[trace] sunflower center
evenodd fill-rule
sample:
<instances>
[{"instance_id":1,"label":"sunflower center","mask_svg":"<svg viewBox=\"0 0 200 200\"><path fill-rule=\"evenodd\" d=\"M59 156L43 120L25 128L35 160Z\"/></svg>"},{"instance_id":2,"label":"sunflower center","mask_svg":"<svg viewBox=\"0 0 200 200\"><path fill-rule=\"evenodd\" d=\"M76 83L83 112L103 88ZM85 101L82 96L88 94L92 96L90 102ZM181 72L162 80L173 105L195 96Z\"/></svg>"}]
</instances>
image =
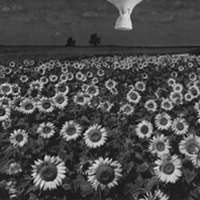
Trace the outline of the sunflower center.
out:
<instances>
[{"instance_id":1,"label":"sunflower center","mask_svg":"<svg viewBox=\"0 0 200 200\"><path fill-rule=\"evenodd\" d=\"M171 105L167 102L165 102L164 105L165 108L169 108L170 106Z\"/></svg>"},{"instance_id":2,"label":"sunflower center","mask_svg":"<svg viewBox=\"0 0 200 200\"><path fill-rule=\"evenodd\" d=\"M66 131L68 133L66 134L70 136L75 134L76 132L76 128L73 126L69 126L71 127L68 127Z\"/></svg>"},{"instance_id":3,"label":"sunflower center","mask_svg":"<svg viewBox=\"0 0 200 200\"><path fill-rule=\"evenodd\" d=\"M185 149L186 147L186 151L190 154L193 154L197 152L199 152L199 147L200 149L199 145L194 141L192 140L187 143Z\"/></svg>"},{"instance_id":4,"label":"sunflower center","mask_svg":"<svg viewBox=\"0 0 200 200\"><path fill-rule=\"evenodd\" d=\"M57 176L57 170L56 166L55 166L51 164L50 165L44 166L42 167L40 171L40 175L44 181L49 182L55 180L55 179Z\"/></svg>"},{"instance_id":5,"label":"sunflower center","mask_svg":"<svg viewBox=\"0 0 200 200\"><path fill-rule=\"evenodd\" d=\"M162 164L164 165L161 166L161 170L164 171L162 172L168 175L170 175L174 172L175 168L174 164L169 161L168 161Z\"/></svg>"},{"instance_id":6,"label":"sunflower center","mask_svg":"<svg viewBox=\"0 0 200 200\"><path fill-rule=\"evenodd\" d=\"M88 89L88 93L91 94L95 94L96 92L96 88L94 86L90 86Z\"/></svg>"},{"instance_id":7,"label":"sunflower center","mask_svg":"<svg viewBox=\"0 0 200 200\"><path fill-rule=\"evenodd\" d=\"M137 94L133 92L130 93L130 97L132 100L136 100L137 98Z\"/></svg>"},{"instance_id":8,"label":"sunflower center","mask_svg":"<svg viewBox=\"0 0 200 200\"><path fill-rule=\"evenodd\" d=\"M165 125L169 122L168 121L165 117L162 117L160 120L160 124L164 126Z\"/></svg>"},{"instance_id":9,"label":"sunflower center","mask_svg":"<svg viewBox=\"0 0 200 200\"><path fill-rule=\"evenodd\" d=\"M15 138L17 142L19 142L23 141L23 137L24 139L23 135L19 134L18 135L17 134Z\"/></svg>"},{"instance_id":10,"label":"sunflower center","mask_svg":"<svg viewBox=\"0 0 200 200\"><path fill-rule=\"evenodd\" d=\"M141 132L144 134L147 134L149 130L149 128L145 125L144 124L141 128Z\"/></svg>"},{"instance_id":11,"label":"sunflower center","mask_svg":"<svg viewBox=\"0 0 200 200\"><path fill-rule=\"evenodd\" d=\"M9 86L5 86L3 87L2 88L3 92L6 93L10 92L10 87Z\"/></svg>"},{"instance_id":12,"label":"sunflower center","mask_svg":"<svg viewBox=\"0 0 200 200\"><path fill-rule=\"evenodd\" d=\"M84 97L82 96L78 96L77 99L78 102L84 102Z\"/></svg>"},{"instance_id":13,"label":"sunflower center","mask_svg":"<svg viewBox=\"0 0 200 200\"><path fill-rule=\"evenodd\" d=\"M127 113L131 111L131 108L128 106L126 106L124 110L124 112L128 112Z\"/></svg>"},{"instance_id":14,"label":"sunflower center","mask_svg":"<svg viewBox=\"0 0 200 200\"><path fill-rule=\"evenodd\" d=\"M66 87L64 85L60 85L58 88L59 91L61 92L65 92L66 91Z\"/></svg>"},{"instance_id":15,"label":"sunflower center","mask_svg":"<svg viewBox=\"0 0 200 200\"><path fill-rule=\"evenodd\" d=\"M47 126L46 125L43 129L43 131L46 135L47 134L51 132L51 128Z\"/></svg>"},{"instance_id":16,"label":"sunflower center","mask_svg":"<svg viewBox=\"0 0 200 200\"><path fill-rule=\"evenodd\" d=\"M4 108L0 108L0 116L4 116L6 113L5 109Z\"/></svg>"},{"instance_id":17,"label":"sunflower center","mask_svg":"<svg viewBox=\"0 0 200 200\"><path fill-rule=\"evenodd\" d=\"M165 147L165 144L164 143L160 141L160 143L159 141L156 145L156 149L159 151L164 151Z\"/></svg>"},{"instance_id":18,"label":"sunflower center","mask_svg":"<svg viewBox=\"0 0 200 200\"><path fill-rule=\"evenodd\" d=\"M115 177L114 169L112 167L108 166L101 166L97 169L96 173L96 177L99 182L105 185L106 185L113 181Z\"/></svg>"},{"instance_id":19,"label":"sunflower center","mask_svg":"<svg viewBox=\"0 0 200 200\"><path fill-rule=\"evenodd\" d=\"M49 102L43 102L42 106L43 104L43 108L47 109L51 107L51 103Z\"/></svg>"},{"instance_id":20,"label":"sunflower center","mask_svg":"<svg viewBox=\"0 0 200 200\"><path fill-rule=\"evenodd\" d=\"M176 128L180 131L184 129L184 124L182 123L178 123L176 126Z\"/></svg>"},{"instance_id":21,"label":"sunflower center","mask_svg":"<svg viewBox=\"0 0 200 200\"><path fill-rule=\"evenodd\" d=\"M154 109L154 104L153 103L149 103L148 106L148 108L152 109L153 107Z\"/></svg>"},{"instance_id":22,"label":"sunflower center","mask_svg":"<svg viewBox=\"0 0 200 200\"><path fill-rule=\"evenodd\" d=\"M65 100L64 97L60 96L61 97L57 97L56 101L58 102L56 103L62 104L64 101Z\"/></svg>"},{"instance_id":23,"label":"sunflower center","mask_svg":"<svg viewBox=\"0 0 200 200\"><path fill-rule=\"evenodd\" d=\"M25 106L26 111L27 110L29 110L33 109L33 107L32 103L27 103Z\"/></svg>"},{"instance_id":24,"label":"sunflower center","mask_svg":"<svg viewBox=\"0 0 200 200\"><path fill-rule=\"evenodd\" d=\"M97 142L101 140L102 136L101 132L97 130L93 131L91 131L88 135L91 141L93 142Z\"/></svg>"}]
</instances>

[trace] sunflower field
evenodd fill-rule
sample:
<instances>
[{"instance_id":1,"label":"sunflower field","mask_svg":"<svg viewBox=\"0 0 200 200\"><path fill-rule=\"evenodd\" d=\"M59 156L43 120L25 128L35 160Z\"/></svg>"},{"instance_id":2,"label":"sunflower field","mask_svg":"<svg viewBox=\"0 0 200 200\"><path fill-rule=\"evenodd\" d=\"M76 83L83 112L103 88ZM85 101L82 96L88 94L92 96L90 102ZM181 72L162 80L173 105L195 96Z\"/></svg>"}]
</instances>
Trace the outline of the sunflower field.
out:
<instances>
[{"instance_id":1,"label":"sunflower field","mask_svg":"<svg viewBox=\"0 0 200 200\"><path fill-rule=\"evenodd\" d=\"M100 56L70 60L61 60L37 61L25 59L20 63L11 62L0 66L0 122L1 126L0 141L0 185L1 199L6 200L126 200L200 200L200 194L200 56L186 55L161 55L151 56L147 55L127 56L114 55L112 56Z\"/></svg>"}]
</instances>

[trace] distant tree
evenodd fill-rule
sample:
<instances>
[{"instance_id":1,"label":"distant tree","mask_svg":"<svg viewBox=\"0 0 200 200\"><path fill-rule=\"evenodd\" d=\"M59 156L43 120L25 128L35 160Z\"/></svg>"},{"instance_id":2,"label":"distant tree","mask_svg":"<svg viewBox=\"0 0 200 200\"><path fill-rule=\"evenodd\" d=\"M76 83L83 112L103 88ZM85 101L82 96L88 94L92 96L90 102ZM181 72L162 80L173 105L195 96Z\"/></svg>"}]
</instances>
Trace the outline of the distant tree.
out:
<instances>
[{"instance_id":1,"label":"distant tree","mask_svg":"<svg viewBox=\"0 0 200 200\"><path fill-rule=\"evenodd\" d=\"M70 47L74 47L76 43L76 40L72 40L74 39L71 37L69 37L67 41L67 42L66 46Z\"/></svg>"},{"instance_id":2,"label":"distant tree","mask_svg":"<svg viewBox=\"0 0 200 200\"><path fill-rule=\"evenodd\" d=\"M98 34L94 33L90 36L89 44L90 42L91 45L98 46L98 44L101 44L101 37L97 37L97 35Z\"/></svg>"}]
</instances>

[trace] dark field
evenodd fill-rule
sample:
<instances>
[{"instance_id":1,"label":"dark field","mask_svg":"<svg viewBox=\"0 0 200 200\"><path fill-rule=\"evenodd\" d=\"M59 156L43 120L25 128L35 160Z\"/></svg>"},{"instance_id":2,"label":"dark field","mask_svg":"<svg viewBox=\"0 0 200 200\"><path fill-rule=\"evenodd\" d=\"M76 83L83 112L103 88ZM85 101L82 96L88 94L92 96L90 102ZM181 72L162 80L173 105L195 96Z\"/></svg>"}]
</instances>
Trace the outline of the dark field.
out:
<instances>
[{"instance_id":1,"label":"dark field","mask_svg":"<svg viewBox=\"0 0 200 200\"><path fill-rule=\"evenodd\" d=\"M25 59L43 60L43 61L53 59L69 59L81 57L102 56L117 54L126 55L135 55L146 54L150 55L165 54L173 54L198 53L200 48L200 47L143 47L128 47L110 46L90 47L86 46L76 47L53 46L52 46L0 46L0 64L5 64L11 61L21 62Z\"/></svg>"}]
</instances>

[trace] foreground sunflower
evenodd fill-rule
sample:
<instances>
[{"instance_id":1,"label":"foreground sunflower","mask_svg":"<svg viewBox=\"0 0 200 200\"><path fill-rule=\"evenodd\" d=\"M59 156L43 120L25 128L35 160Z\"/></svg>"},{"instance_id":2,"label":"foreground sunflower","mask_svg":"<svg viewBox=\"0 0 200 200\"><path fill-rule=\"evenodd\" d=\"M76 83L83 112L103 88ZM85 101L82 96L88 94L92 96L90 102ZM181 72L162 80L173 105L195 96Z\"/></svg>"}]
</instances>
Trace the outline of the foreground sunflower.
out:
<instances>
[{"instance_id":1,"label":"foreground sunflower","mask_svg":"<svg viewBox=\"0 0 200 200\"><path fill-rule=\"evenodd\" d=\"M80 135L82 131L82 129L81 125L76 123L75 121L71 120L70 121L66 121L64 125L63 124L62 128L60 132L60 135L67 141L72 140L76 140Z\"/></svg>"},{"instance_id":2,"label":"foreground sunflower","mask_svg":"<svg viewBox=\"0 0 200 200\"><path fill-rule=\"evenodd\" d=\"M169 154L170 145L169 144L169 140L162 134L160 135L154 136L151 140L149 147L149 151L154 154L157 154L159 156L166 155L164 154Z\"/></svg>"},{"instance_id":3,"label":"foreground sunflower","mask_svg":"<svg viewBox=\"0 0 200 200\"><path fill-rule=\"evenodd\" d=\"M177 155L169 156L170 155L165 155L159 158L159 159L155 161L156 167L154 167L154 170L156 175L159 179L161 181L167 183L174 183L181 177L182 173L180 169L182 166L181 160L179 159Z\"/></svg>"},{"instance_id":4,"label":"foreground sunflower","mask_svg":"<svg viewBox=\"0 0 200 200\"><path fill-rule=\"evenodd\" d=\"M34 185L39 187L40 189L45 191L45 190L49 189L50 190L55 189L60 185L62 184L62 180L66 177L65 172L66 174L67 169L64 162L58 157L45 155L44 160L37 159L39 160L35 161L34 160L35 165L32 165L32 172L31 177L32 175Z\"/></svg>"},{"instance_id":5,"label":"foreground sunflower","mask_svg":"<svg viewBox=\"0 0 200 200\"><path fill-rule=\"evenodd\" d=\"M105 128L100 125L96 124L91 126L86 130L86 132L84 134L84 140L87 146L91 148L95 148L99 147L103 145L107 139L107 132Z\"/></svg>"},{"instance_id":6,"label":"foreground sunflower","mask_svg":"<svg viewBox=\"0 0 200 200\"><path fill-rule=\"evenodd\" d=\"M23 147L28 141L28 133L25 132L27 131L20 129L16 130L15 129L13 133L11 133L9 140L10 138L10 141L14 146L19 147Z\"/></svg>"},{"instance_id":7,"label":"foreground sunflower","mask_svg":"<svg viewBox=\"0 0 200 200\"><path fill-rule=\"evenodd\" d=\"M45 138L49 138L53 136L55 132L55 127L53 123L49 122L46 123L44 122L40 124L37 130L37 133L39 133L41 137Z\"/></svg>"},{"instance_id":8,"label":"foreground sunflower","mask_svg":"<svg viewBox=\"0 0 200 200\"><path fill-rule=\"evenodd\" d=\"M171 127L175 134L179 135L183 135L186 134L189 128L189 126L185 119L180 117L179 117L175 119L174 119Z\"/></svg>"},{"instance_id":9,"label":"foreground sunflower","mask_svg":"<svg viewBox=\"0 0 200 200\"><path fill-rule=\"evenodd\" d=\"M166 130L170 128L172 122L171 120L171 116L165 112L161 113L160 113L155 116L155 125L158 129L162 130Z\"/></svg>"},{"instance_id":10,"label":"foreground sunflower","mask_svg":"<svg viewBox=\"0 0 200 200\"><path fill-rule=\"evenodd\" d=\"M153 126L151 122L144 120L143 120L136 126L136 130L135 128L137 136L141 138L146 138L144 137L149 138L150 138L153 132Z\"/></svg>"},{"instance_id":11,"label":"foreground sunflower","mask_svg":"<svg viewBox=\"0 0 200 200\"><path fill-rule=\"evenodd\" d=\"M138 199L140 200L168 200L169 198L169 196L165 194L160 190L159 189L155 191L153 192L155 193L150 192L146 192L143 198Z\"/></svg>"},{"instance_id":12,"label":"foreground sunflower","mask_svg":"<svg viewBox=\"0 0 200 200\"><path fill-rule=\"evenodd\" d=\"M113 186L118 185L118 182L117 182L122 175L121 174L122 170L121 168L121 164L117 161L113 161L113 160L108 158L104 159L101 156L97 161L96 159L94 163L90 168L89 166L88 175L88 181L91 183L92 187L96 189L97 190L99 186L103 191L106 187L110 188L115 187Z\"/></svg>"},{"instance_id":13,"label":"foreground sunflower","mask_svg":"<svg viewBox=\"0 0 200 200\"><path fill-rule=\"evenodd\" d=\"M184 139L180 141L179 146L179 150L181 153L186 155L187 156L191 156L200 151L200 137L197 136L192 134L188 134L190 135L184 137Z\"/></svg>"}]
</instances>

